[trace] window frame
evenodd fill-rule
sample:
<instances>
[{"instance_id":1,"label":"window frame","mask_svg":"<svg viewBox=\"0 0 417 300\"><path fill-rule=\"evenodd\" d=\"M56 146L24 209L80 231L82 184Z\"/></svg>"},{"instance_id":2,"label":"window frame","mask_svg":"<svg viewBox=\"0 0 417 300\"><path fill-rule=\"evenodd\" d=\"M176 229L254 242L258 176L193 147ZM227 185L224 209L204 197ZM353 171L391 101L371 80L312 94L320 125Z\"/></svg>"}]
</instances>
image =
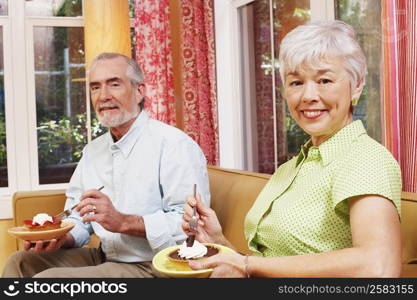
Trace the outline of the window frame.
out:
<instances>
[{"instance_id":1,"label":"window frame","mask_svg":"<svg viewBox=\"0 0 417 300\"><path fill-rule=\"evenodd\" d=\"M16 189L17 181L15 162L17 160L16 153L16 145L14 133L16 129L15 126L16 122L15 121L14 111L16 110L14 101L6 101L6 99L13 99L14 97L12 71L12 49L8 47L4 47L6 41L10 41L11 35L10 22L8 16L0 16L0 25L2 28L3 48L4 82L5 111L6 139L7 163L8 187L0 187L0 218L4 210L2 203L9 198L4 195L9 195Z\"/></svg>"}]
</instances>

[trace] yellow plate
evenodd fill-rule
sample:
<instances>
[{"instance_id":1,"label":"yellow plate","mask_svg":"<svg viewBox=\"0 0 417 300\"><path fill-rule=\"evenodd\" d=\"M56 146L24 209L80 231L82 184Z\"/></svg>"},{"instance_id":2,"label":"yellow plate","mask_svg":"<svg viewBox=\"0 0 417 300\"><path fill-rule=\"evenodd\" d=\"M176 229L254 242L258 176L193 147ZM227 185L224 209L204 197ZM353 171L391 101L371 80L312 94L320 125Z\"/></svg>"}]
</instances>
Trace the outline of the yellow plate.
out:
<instances>
[{"instance_id":1,"label":"yellow plate","mask_svg":"<svg viewBox=\"0 0 417 300\"><path fill-rule=\"evenodd\" d=\"M45 240L49 240L60 237L69 231L75 226L74 222L67 220L63 220L61 224L61 228L41 231L31 231L24 227L15 227L8 229L8 233L13 236L20 239L30 241Z\"/></svg>"},{"instance_id":2,"label":"yellow plate","mask_svg":"<svg viewBox=\"0 0 417 300\"><path fill-rule=\"evenodd\" d=\"M172 251L179 249L179 245L166 248L157 253L154 257L152 263L156 270L166 275L171 277L190 278L204 278L209 277L213 269L193 270L190 268L187 262L176 262L169 259L168 256ZM235 251L227 247L221 245L208 243L202 243L205 245L210 245L219 248L219 253L234 253Z\"/></svg>"}]
</instances>

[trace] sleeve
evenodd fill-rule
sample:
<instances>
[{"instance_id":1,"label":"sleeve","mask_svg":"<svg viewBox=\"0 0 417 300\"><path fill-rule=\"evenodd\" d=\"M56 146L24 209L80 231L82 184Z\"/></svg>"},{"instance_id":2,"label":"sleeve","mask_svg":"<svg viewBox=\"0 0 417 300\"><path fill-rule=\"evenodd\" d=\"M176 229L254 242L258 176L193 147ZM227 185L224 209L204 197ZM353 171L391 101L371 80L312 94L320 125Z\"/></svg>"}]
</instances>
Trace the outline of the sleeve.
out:
<instances>
[{"instance_id":1,"label":"sleeve","mask_svg":"<svg viewBox=\"0 0 417 300\"><path fill-rule=\"evenodd\" d=\"M84 190L82 182L82 177L86 152L84 148L83 156L79 162L73 174L69 183L69 186L66 192L66 197L65 210L73 206L78 203L81 196ZM69 232L74 238L75 242L74 247L80 247L86 244L90 241L90 236L93 232L91 224L82 222L82 218L77 211L73 210L71 215L67 219L75 222L75 227Z\"/></svg>"},{"instance_id":2,"label":"sleeve","mask_svg":"<svg viewBox=\"0 0 417 300\"><path fill-rule=\"evenodd\" d=\"M356 196L373 194L381 196L392 201L396 208L400 217L401 214L401 193L402 185L400 168L398 164L388 151L377 150L365 153L355 153L355 156L342 166L335 176L334 184L332 190L333 208L348 212L348 206L345 200Z\"/></svg>"},{"instance_id":3,"label":"sleeve","mask_svg":"<svg viewBox=\"0 0 417 300\"><path fill-rule=\"evenodd\" d=\"M183 208L187 196L192 195L193 191L193 184L197 184L197 193L200 194L204 202L208 205L210 204L210 198L207 165L204 155L198 145L190 139L185 139L178 142L169 144L164 146L160 163L160 186L162 198L162 208L154 213L143 216L145 225L147 240L155 253L167 247L178 244L184 240L186 236L182 229L182 225Z\"/></svg>"}]
</instances>

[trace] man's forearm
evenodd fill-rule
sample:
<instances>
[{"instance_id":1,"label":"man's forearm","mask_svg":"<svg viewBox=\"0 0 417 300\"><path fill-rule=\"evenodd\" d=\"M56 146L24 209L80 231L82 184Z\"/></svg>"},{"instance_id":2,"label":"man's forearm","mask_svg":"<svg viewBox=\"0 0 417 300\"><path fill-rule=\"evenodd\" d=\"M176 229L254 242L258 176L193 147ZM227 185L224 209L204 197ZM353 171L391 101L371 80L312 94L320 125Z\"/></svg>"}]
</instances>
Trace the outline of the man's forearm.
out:
<instances>
[{"instance_id":1,"label":"man's forearm","mask_svg":"<svg viewBox=\"0 0 417 300\"><path fill-rule=\"evenodd\" d=\"M124 215L123 221L121 226L120 233L136 236L146 238L146 232L145 227L144 220L142 216L126 215Z\"/></svg>"}]
</instances>

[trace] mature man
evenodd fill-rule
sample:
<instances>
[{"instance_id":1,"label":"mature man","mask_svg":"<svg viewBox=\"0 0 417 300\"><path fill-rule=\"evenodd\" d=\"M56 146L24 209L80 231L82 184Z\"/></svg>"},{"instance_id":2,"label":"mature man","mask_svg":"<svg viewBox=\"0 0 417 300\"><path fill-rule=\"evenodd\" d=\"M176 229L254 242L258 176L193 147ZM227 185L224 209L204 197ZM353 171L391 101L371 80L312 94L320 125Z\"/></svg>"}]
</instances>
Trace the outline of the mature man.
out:
<instances>
[{"instance_id":1,"label":"mature man","mask_svg":"<svg viewBox=\"0 0 417 300\"><path fill-rule=\"evenodd\" d=\"M25 242L25 251L19 251L12 255L5 266L3 277L157 277L162 275L152 269L151 261L155 253L164 248L180 243L185 237L181 228L183 208L186 197L193 192L193 185L197 183L197 190L208 204L210 200L206 160L201 150L193 140L180 130L149 118L146 112L142 110L145 91L142 71L134 60L120 54L112 53L103 53L93 60L89 73L89 84L93 107L101 124L109 128L109 132L94 140L85 147L82 157L71 179L67 193L66 209L79 203L70 218L77 225L63 238L46 243L39 241L33 247L29 242ZM83 247L89 241L92 232L100 237L101 244L100 249ZM97 189L104 185L102 191Z\"/></svg>"}]
</instances>

